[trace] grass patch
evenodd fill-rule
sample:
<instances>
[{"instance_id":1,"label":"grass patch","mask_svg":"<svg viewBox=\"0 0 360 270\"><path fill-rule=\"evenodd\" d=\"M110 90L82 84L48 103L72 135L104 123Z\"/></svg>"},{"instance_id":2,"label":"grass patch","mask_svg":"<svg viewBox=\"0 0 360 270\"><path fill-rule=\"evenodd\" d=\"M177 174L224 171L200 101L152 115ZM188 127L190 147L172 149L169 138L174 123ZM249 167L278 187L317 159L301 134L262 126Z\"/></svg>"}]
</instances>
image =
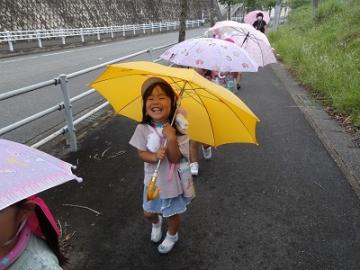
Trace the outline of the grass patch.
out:
<instances>
[{"instance_id":1,"label":"grass patch","mask_svg":"<svg viewBox=\"0 0 360 270\"><path fill-rule=\"evenodd\" d=\"M360 13L360 5L355 5L354 1L328 0L321 3L315 18L312 17L311 6L307 5L294 9L288 19L287 23L281 26L278 31L270 33L270 39L273 46L283 59L284 63L288 65L302 83L314 91L316 95L321 95L332 106L340 113L349 115L354 125L360 128Z\"/></svg>"}]
</instances>

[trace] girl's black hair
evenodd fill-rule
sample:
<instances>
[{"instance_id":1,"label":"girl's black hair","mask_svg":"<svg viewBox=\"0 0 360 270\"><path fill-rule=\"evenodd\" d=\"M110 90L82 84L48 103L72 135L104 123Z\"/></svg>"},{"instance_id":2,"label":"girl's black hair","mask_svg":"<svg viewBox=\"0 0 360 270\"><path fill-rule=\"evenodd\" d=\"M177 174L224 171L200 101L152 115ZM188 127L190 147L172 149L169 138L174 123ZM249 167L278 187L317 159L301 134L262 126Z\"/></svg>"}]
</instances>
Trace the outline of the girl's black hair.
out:
<instances>
[{"instance_id":1,"label":"girl's black hair","mask_svg":"<svg viewBox=\"0 0 360 270\"><path fill-rule=\"evenodd\" d=\"M212 71L210 70L206 70L203 76L206 77L211 77L212 75Z\"/></svg>"},{"instance_id":2,"label":"girl's black hair","mask_svg":"<svg viewBox=\"0 0 360 270\"><path fill-rule=\"evenodd\" d=\"M174 91L170 85L171 84L169 84L165 82L159 82L152 84L150 87L145 90L142 96L143 101L142 110L142 119L141 124L146 124L153 125L151 117L147 115L146 110L146 101L153 91L156 86L159 86L165 93L170 99L171 103L171 107L168 121L171 122L176 111L177 105L177 97ZM182 134L178 129L175 124L171 125L176 129L176 133L179 135L183 135Z\"/></svg>"},{"instance_id":3,"label":"girl's black hair","mask_svg":"<svg viewBox=\"0 0 360 270\"><path fill-rule=\"evenodd\" d=\"M35 213L38 219L41 230L45 238L44 240L45 240L47 244L51 251L55 254L58 259L59 263L60 266L64 266L68 262L68 258L65 257L60 250L59 241L58 235L42 210L37 204L35 207ZM20 208L25 204L26 200L22 200L15 205L19 208Z\"/></svg>"},{"instance_id":4,"label":"girl's black hair","mask_svg":"<svg viewBox=\"0 0 360 270\"><path fill-rule=\"evenodd\" d=\"M260 15L263 19L264 16L262 12L258 12L260 13L257 13L256 17L257 16L258 18Z\"/></svg>"}]
</instances>

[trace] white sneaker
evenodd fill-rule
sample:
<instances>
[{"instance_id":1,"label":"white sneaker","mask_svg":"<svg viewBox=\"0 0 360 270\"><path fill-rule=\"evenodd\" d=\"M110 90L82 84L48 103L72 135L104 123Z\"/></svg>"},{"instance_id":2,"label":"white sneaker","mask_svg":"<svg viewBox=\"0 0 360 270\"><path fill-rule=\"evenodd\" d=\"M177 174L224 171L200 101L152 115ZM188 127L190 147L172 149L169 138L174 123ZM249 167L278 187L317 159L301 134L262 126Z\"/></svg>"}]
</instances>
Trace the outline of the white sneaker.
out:
<instances>
[{"instance_id":1,"label":"white sneaker","mask_svg":"<svg viewBox=\"0 0 360 270\"><path fill-rule=\"evenodd\" d=\"M168 231L164 240L158 247L159 254L160 253L165 254L170 252L174 246L175 244L178 240L178 233L177 233L174 235L170 235Z\"/></svg>"},{"instance_id":2,"label":"white sneaker","mask_svg":"<svg viewBox=\"0 0 360 270\"><path fill-rule=\"evenodd\" d=\"M212 155L212 150L210 146L207 148L206 148L203 146L201 146L204 159L208 160L211 159Z\"/></svg>"},{"instance_id":3,"label":"white sneaker","mask_svg":"<svg viewBox=\"0 0 360 270\"><path fill-rule=\"evenodd\" d=\"M162 236L162 220L163 222L162 216L159 215L158 217L159 219L158 223L154 224L154 223L152 224L151 239L154 243L156 243L160 241Z\"/></svg>"},{"instance_id":4,"label":"white sneaker","mask_svg":"<svg viewBox=\"0 0 360 270\"><path fill-rule=\"evenodd\" d=\"M199 166L198 162L192 162L194 163L190 163L190 169L191 173L193 176L197 176L198 174Z\"/></svg>"}]
</instances>

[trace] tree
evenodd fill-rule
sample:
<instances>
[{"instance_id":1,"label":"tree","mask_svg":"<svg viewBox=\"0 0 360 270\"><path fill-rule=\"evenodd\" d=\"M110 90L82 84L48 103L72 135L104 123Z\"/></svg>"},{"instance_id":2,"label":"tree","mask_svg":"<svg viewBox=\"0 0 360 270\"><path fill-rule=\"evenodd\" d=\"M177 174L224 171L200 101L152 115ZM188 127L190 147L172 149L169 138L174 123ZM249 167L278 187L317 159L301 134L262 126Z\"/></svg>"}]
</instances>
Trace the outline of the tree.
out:
<instances>
[{"instance_id":1,"label":"tree","mask_svg":"<svg viewBox=\"0 0 360 270\"><path fill-rule=\"evenodd\" d=\"M273 8L274 8L276 4L276 0L267 0L265 4L266 8L269 13L270 15Z\"/></svg>"},{"instance_id":2,"label":"tree","mask_svg":"<svg viewBox=\"0 0 360 270\"><path fill-rule=\"evenodd\" d=\"M215 17L214 15L215 11L214 6L214 0L209 0L209 19L210 27L211 27L215 24L214 17Z\"/></svg>"},{"instance_id":3,"label":"tree","mask_svg":"<svg viewBox=\"0 0 360 270\"><path fill-rule=\"evenodd\" d=\"M231 6L235 4L241 3L244 1L240 0L219 0L220 3L227 6L228 12L228 20L231 20Z\"/></svg>"},{"instance_id":4,"label":"tree","mask_svg":"<svg viewBox=\"0 0 360 270\"><path fill-rule=\"evenodd\" d=\"M179 31L179 35L178 42L184 41L185 40L186 30L186 21L188 9L188 1L186 0L181 0L180 3L181 7L180 8L181 12L180 13L180 20Z\"/></svg>"}]
</instances>

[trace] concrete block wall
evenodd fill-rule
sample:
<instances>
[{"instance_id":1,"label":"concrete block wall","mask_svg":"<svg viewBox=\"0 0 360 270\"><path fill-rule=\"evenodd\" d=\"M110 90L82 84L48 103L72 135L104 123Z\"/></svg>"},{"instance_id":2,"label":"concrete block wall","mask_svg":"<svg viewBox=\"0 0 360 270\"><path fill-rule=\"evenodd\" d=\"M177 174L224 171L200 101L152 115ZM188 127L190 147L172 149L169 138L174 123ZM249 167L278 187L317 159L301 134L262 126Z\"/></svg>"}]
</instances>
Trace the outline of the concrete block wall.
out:
<instances>
[{"instance_id":1,"label":"concrete block wall","mask_svg":"<svg viewBox=\"0 0 360 270\"><path fill-rule=\"evenodd\" d=\"M178 20L180 11L180 0L0 0L0 31L32 30L39 29L69 28L92 27L154 22ZM189 0L189 14L188 19L201 19L203 16L208 17L208 12L209 0Z\"/></svg>"}]
</instances>

